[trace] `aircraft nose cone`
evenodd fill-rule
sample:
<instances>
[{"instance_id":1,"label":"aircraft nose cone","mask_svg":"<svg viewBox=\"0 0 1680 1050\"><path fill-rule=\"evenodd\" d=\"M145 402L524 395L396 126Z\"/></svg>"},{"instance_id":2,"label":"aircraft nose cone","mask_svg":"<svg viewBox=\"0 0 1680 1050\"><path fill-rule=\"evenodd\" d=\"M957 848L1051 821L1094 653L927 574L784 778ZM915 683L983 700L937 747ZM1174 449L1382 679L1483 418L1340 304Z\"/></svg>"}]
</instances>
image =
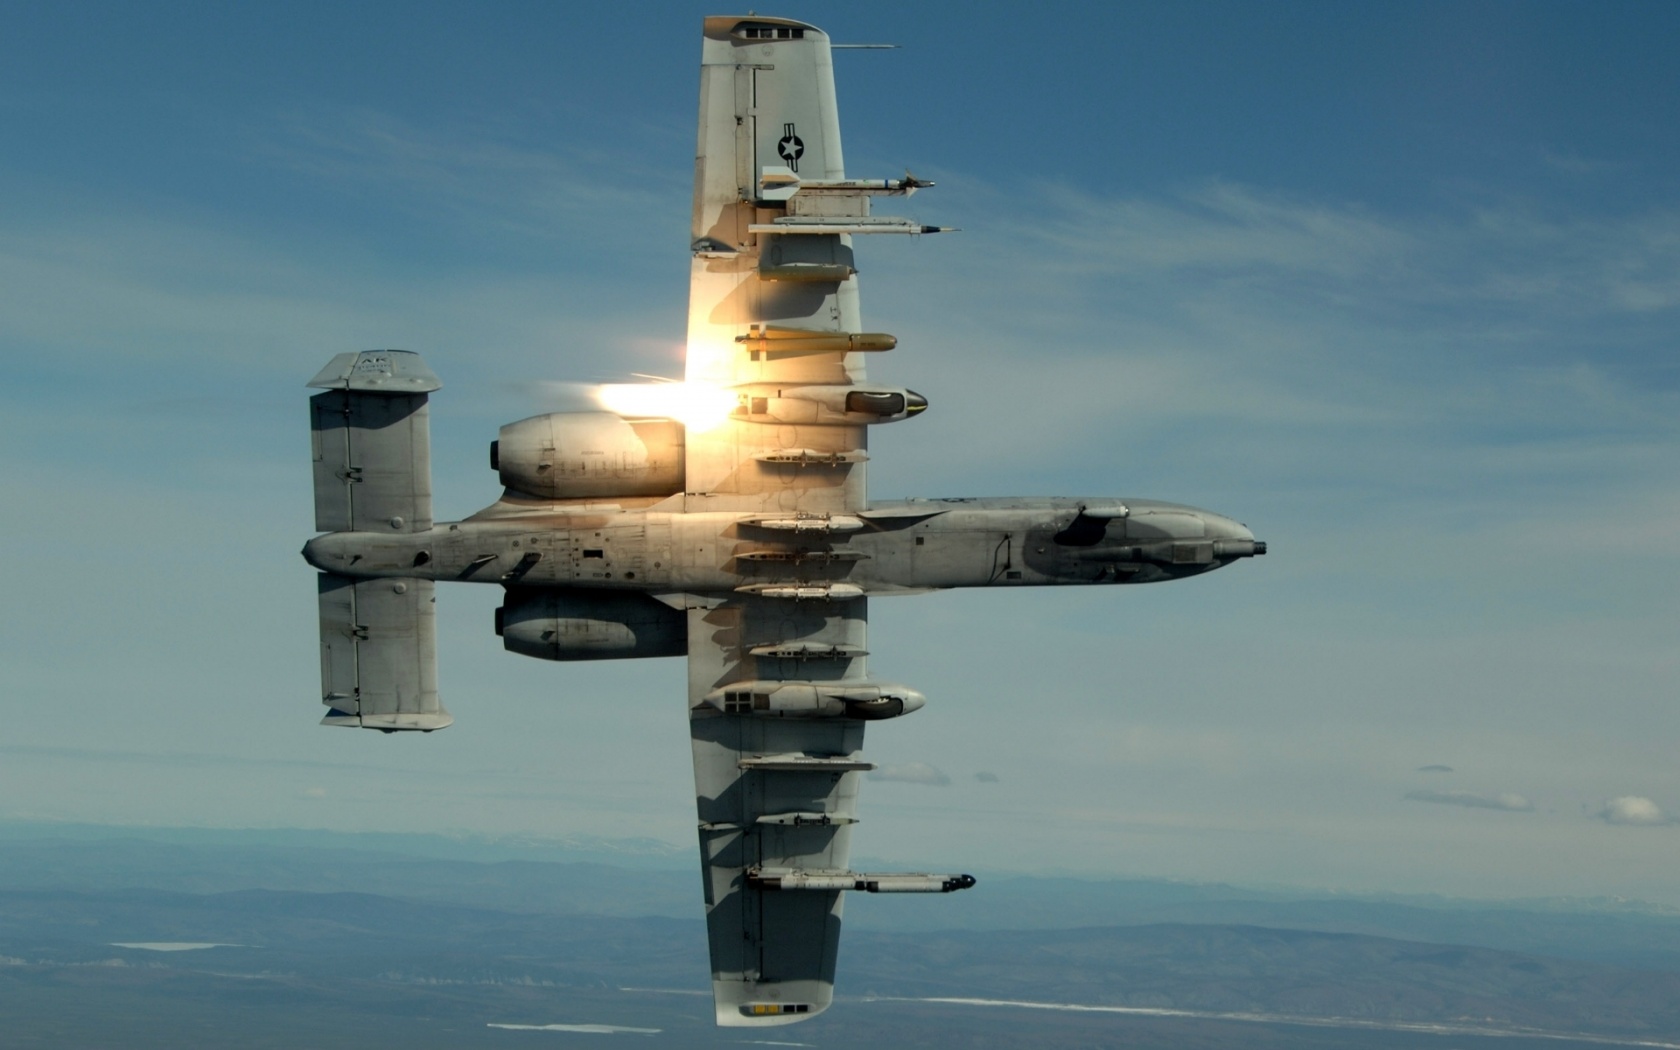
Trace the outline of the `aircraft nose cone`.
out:
<instances>
[{"instance_id":1,"label":"aircraft nose cone","mask_svg":"<svg viewBox=\"0 0 1680 1050\"><path fill-rule=\"evenodd\" d=\"M1203 521L1207 537L1216 540L1253 540L1253 534L1248 528L1239 522L1219 514L1203 511L1199 515Z\"/></svg>"},{"instance_id":2,"label":"aircraft nose cone","mask_svg":"<svg viewBox=\"0 0 1680 1050\"><path fill-rule=\"evenodd\" d=\"M922 395L913 391L906 391L907 395L906 408L906 416L912 416L926 410L928 406L928 400Z\"/></svg>"}]
</instances>

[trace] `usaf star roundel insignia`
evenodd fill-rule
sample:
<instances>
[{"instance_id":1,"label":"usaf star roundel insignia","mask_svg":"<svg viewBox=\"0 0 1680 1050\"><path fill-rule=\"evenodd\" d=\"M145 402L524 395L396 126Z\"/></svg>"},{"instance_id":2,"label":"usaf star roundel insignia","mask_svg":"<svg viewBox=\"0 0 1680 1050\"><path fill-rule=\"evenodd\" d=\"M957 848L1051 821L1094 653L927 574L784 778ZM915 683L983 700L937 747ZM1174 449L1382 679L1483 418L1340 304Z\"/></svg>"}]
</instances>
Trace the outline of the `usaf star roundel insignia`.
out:
<instances>
[{"instance_id":1,"label":"usaf star roundel insignia","mask_svg":"<svg viewBox=\"0 0 1680 1050\"><path fill-rule=\"evenodd\" d=\"M791 170L798 172L798 162L804 151L804 144L795 132L794 124L788 122L784 127L784 135L777 144L778 155L787 162Z\"/></svg>"}]
</instances>

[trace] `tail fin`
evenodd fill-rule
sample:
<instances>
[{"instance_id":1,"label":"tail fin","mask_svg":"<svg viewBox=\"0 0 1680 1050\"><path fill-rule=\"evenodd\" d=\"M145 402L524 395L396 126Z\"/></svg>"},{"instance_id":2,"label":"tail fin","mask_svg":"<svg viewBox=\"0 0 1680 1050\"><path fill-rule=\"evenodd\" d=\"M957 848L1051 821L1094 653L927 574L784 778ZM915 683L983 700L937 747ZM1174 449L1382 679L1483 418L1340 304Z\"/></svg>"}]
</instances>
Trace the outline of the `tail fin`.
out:
<instances>
[{"instance_id":1,"label":"tail fin","mask_svg":"<svg viewBox=\"0 0 1680 1050\"><path fill-rule=\"evenodd\" d=\"M326 391L311 397L316 527L321 532L416 533L432 528L427 395L442 385L417 354L391 350L340 354L308 384ZM324 572L318 580L322 657L322 700L330 709L322 724L382 729L433 731L453 721L438 699L434 591L433 581L416 579L364 579Z\"/></svg>"}]
</instances>

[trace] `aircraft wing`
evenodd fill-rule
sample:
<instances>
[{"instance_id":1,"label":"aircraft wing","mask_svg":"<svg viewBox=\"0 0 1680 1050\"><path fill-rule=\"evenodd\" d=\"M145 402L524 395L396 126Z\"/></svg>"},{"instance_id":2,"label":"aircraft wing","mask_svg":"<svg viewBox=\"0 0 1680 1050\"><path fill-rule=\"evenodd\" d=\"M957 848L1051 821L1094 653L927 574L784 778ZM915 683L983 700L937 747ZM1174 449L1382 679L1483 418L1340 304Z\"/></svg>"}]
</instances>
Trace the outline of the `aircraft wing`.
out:
<instances>
[{"instance_id":1,"label":"aircraft wing","mask_svg":"<svg viewBox=\"0 0 1680 1050\"><path fill-rule=\"evenodd\" d=\"M720 1025L782 1025L813 1015L831 1003L844 888L863 888L849 868L849 841L861 771L862 720L904 698L869 683L865 662L867 603L845 580L856 556L846 548L847 531L861 527L869 413L853 413L852 393L891 399L895 392L861 389L864 351L890 347L890 337L862 334L850 234L868 200L841 190L812 189L806 206L789 205L789 187L845 183L829 42L814 26L752 15L705 20L686 374L688 382L730 388L738 400L727 422L687 434L685 511L723 513L718 551L751 581L727 595L693 596L689 614L689 703L717 1020Z\"/></svg>"},{"instance_id":2,"label":"aircraft wing","mask_svg":"<svg viewBox=\"0 0 1680 1050\"><path fill-rule=\"evenodd\" d=\"M848 603L800 602L744 595L689 612L691 724L703 874L717 1018L719 1025L785 1024L822 1011L831 1003L843 899L840 889L771 890L765 881L786 873L847 873L859 775L871 767L859 759L864 722L851 719L752 714L751 709L807 680L839 687L857 675L862 655L775 657L763 651L810 646L861 654L865 625L863 598Z\"/></svg>"},{"instance_id":3,"label":"aircraft wing","mask_svg":"<svg viewBox=\"0 0 1680 1050\"><path fill-rule=\"evenodd\" d=\"M689 435L686 455L688 510L785 510L813 514L863 508L866 425L785 426L760 421L769 415L768 400L789 387L850 385L864 380L863 354L836 349L862 330L849 234L759 234L751 227L771 223L785 209L759 206L766 192L765 173L798 180L843 180L837 110L828 38L814 27L781 19L724 17L705 20L685 377L688 382L738 389L750 384L729 423ZM761 457L800 450L851 458L833 469L803 469Z\"/></svg>"}]
</instances>

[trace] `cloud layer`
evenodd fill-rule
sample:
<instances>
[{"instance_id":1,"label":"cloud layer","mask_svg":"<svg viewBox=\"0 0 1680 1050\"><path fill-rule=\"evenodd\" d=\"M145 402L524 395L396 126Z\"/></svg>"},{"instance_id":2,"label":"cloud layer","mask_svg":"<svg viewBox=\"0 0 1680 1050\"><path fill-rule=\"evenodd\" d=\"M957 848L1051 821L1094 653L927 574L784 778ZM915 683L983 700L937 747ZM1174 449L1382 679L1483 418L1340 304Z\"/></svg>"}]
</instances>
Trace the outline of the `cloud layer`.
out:
<instances>
[{"instance_id":1,"label":"cloud layer","mask_svg":"<svg viewBox=\"0 0 1680 1050\"><path fill-rule=\"evenodd\" d=\"M1532 812L1535 806L1524 796L1514 793L1483 794L1464 790L1415 790L1404 795L1407 800L1482 809L1491 809L1515 812Z\"/></svg>"},{"instance_id":2,"label":"cloud layer","mask_svg":"<svg viewBox=\"0 0 1680 1050\"><path fill-rule=\"evenodd\" d=\"M918 784L932 786L948 786L951 782L950 777L942 771L928 764L920 762L882 766L866 775L870 780Z\"/></svg>"},{"instance_id":3,"label":"cloud layer","mask_svg":"<svg viewBox=\"0 0 1680 1050\"><path fill-rule=\"evenodd\" d=\"M1675 819L1668 815L1651 799L1639 796L1621 796L1607 800L1597 816L1607 823L1618 825L1653 826L1674 823Z\"/></svg>"}]
</instances>

